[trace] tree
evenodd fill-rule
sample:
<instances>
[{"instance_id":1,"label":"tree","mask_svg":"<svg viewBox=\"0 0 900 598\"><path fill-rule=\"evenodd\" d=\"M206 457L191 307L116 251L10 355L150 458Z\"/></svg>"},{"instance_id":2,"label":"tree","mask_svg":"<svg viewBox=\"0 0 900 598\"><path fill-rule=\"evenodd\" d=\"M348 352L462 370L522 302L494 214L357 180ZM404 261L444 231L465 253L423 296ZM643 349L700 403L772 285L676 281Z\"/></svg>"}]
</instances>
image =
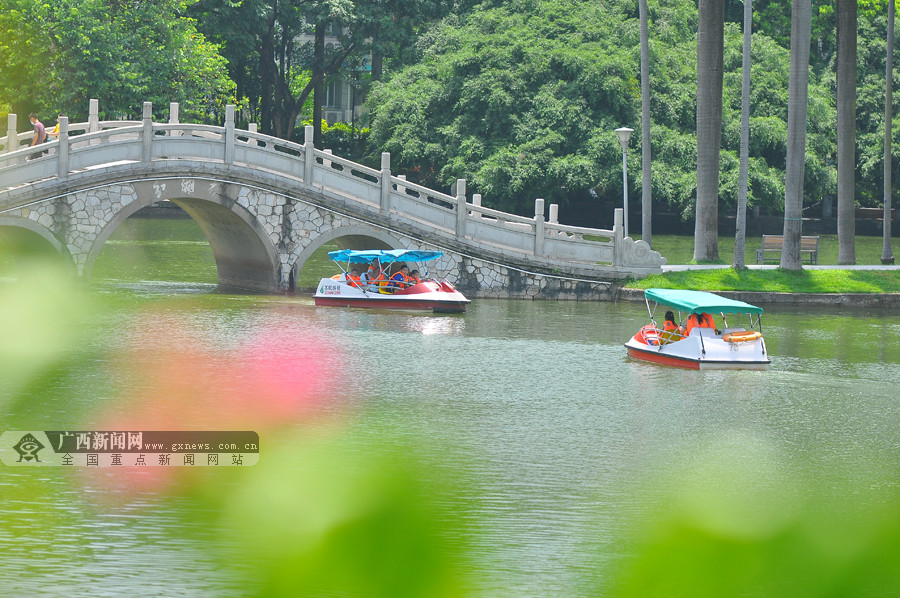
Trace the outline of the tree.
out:
<instances>
[{"instance_id":1,"label":"tree","mask_svg":"<svg viewBox=\"0 0 900 598\"><path fill-rule=\"evenodd\" d=\"M791 53L788 110L787 153L785 176L785 204L783 248L780 267L790 270L801 270L800 239L802 231L802 214L806 143L806 137L811 15L811 7L810 0L793 0L791 24Z\"/></svg>"},{"instance_id":2,"label":"tree","mask_svg":"<svg viewBox=\"0 0 900 598\"><path fill-rule=\"evenodd\" d=\"M639 0L641 64L641 100L642 116L641 120L642 140L642 219L641 238L652 247L652 183L651 160L651 122L650 99L648 12L647 0Z\"/></svg>"},{"instance_id":3,"label":"tree","mask_svg":"<svg viewBox=\"0 0 900 598\"><path fill-rule=\"evenodd\" d=\"M882 264L893 264L894 260L891 245L892 164L891 154L892 140L892 93L894 34L895 6L894 0L888 0L888 20L885 79L885 122L884 145L884 206L883 229L883 251L881 259Z\"/></svg>"},{"instance_id":4,"label":"tree","mask_svg":"<svg viewBox=\"0 0 900 598\"><path fill-rule=\"evenodd\" d=\"M724 35L724 0L700 0L697 41L697 94L696 117L697 145L697 185L694 260L718 260L718 214L719 158L722 129L722 102Z\"/></svg>"},{"instance_id":5,"label":"tree","mask_svg":"<svg viewBox=\"0 0 900 598\"><path fill-rule=\"evenodd\" d=\"M852 264L856 263L855 252L855 182L856 108L857 36L857 0L836 0L837 62L836 74L837 116L837 165L838 175L837 198L837 226L839 246L838 264Z\"/></svg>"},{"instance_id":6,"label":"tree","mask_svg":"<svg viewBox=\"0 0 900 598\"><path fill-rule=\"evenodd\" d=\"M234 83L228 78L224 59L218 55L218 48L197 31L195 22L185 14L189 0L160 0L156 2L112 2L105 0L83 0L75 6L63 0L0 0L0 28L7 33L0 42L0 77L5 82L0 91L0 101L7 101L14 111L26 114L31 111L64 111L71 117L87 117L89 98L101 98L101 110L112 117L139 116L143 101L152 101L159 112L166 110L170 101L181 103L183 117L207 122L224 113L224 104L234 102Z\"/></svg>"},{"instance_id":7,"label":"tree","mask_svg":"<svg viewBox=\"0 0 900 598\"><path fill-rule=\"evenodd\" d=\"M752 7L752 0L744 0L743 50L742 73L741 136L738 199L733 267L737 270L745 269L745 243L747 198L748 198L750 115L751 51Z\"/></svg>"}]
</instances>

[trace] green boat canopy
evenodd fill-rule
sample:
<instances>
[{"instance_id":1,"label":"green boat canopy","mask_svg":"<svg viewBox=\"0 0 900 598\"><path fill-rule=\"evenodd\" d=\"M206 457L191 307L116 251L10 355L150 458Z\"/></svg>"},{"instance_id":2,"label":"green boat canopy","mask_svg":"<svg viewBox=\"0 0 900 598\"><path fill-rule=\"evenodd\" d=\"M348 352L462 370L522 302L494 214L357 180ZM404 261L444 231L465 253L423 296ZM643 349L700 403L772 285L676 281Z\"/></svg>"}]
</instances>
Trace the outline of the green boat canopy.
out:
<instances>
[{"instance_id":1,"label":"green boat canopy","mask_svg":"<svg viewBox=\"0 0 900 598\"><path fill-rule=\"evenodd\" d=\"M757 314L762 314L764 310L759 307L740 301L729 299L709 292L688 290L660 289L653 288L645 290L645 296L648 301L654 301L660 304L690 313Z\"/></svg>"}]
</instances>

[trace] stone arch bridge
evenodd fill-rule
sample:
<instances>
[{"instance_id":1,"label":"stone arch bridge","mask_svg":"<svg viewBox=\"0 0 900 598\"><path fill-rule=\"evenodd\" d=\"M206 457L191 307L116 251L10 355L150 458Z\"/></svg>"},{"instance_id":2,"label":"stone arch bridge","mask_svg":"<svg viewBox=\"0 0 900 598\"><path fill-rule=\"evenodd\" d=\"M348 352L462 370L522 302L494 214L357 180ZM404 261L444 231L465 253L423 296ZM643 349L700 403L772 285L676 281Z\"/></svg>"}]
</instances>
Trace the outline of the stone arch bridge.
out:
<instances>
[{"instance_id":1,"label":"stone arch bridge","mask_svg":"<svg viewBox=\"0 0 900 598\"><path fill-rule=\"evenodd\" d=\"M612 281L659 272L665 260L643 242L622 237L622 211L617 209L612 230L584 228L559 224L556 205L549 206L549 219L545 218L544 200L536 199L533 219L482 207L480 195L466 196L465 180L456 181L454 196L426 188L391 173L389 153L383 154L379 171L314 148L312 141L298 144L234 127L234 107L228 106L223 127L178 122L178 104L171 104L169 123L152 122L152 105L144 103L142 121L99 121L96 99L91 101L89 122L72 124L61 117L59 139L42 145L39 152L26 147L32 133L17 134L16 115L9 115L8 132L0 152L0 233L15 252L45 252L60 255L77 276L89 279L94 261L112 232L138 209L166 199L182 207L202 228L214 252L220 286L268 292L290 290L300 269L313 252L330 241L342 248L414 248L443 250L444 256L430 273L449 280L473 297L604 298ZM312 140L310 126L305 139Z\"/></svg>"}]
</instances>

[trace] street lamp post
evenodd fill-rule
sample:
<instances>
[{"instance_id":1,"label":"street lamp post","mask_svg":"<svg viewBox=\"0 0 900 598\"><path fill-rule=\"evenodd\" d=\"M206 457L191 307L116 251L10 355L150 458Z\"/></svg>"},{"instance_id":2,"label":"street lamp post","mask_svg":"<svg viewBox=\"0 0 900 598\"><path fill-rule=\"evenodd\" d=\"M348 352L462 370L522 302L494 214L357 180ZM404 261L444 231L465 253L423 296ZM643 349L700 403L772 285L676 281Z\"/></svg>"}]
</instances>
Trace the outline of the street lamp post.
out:
<instances>
[{"instance_id":1,"label":"street lamp post","mask_svg":"<svg viewBox=\"0 0 900 598\"><path fill-rule=\"evenodd\" d=\"M634 130L626 127L622 127L615 130L618 136L622 150L623 187L624 219L624 236L628 238L628 203L627 180L627 148L630 137Z\"/></svg>"}]
</instances>

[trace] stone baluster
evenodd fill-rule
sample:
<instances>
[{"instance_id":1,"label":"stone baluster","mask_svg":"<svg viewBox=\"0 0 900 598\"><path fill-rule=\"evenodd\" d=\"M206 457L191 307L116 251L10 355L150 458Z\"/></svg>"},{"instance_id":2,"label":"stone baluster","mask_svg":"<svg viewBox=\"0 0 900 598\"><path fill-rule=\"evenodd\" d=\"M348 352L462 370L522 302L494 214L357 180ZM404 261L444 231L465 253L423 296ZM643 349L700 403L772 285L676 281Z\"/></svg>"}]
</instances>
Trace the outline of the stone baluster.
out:
<instances>
[{"instance_id":1,"label":"stone baluster","mask_svg":"<svg viewBox=\"0 0 900 598\"><path fill-rule=\"evenodd\" d=\"M169 108L169 125L176 125L180 124L179 119L179 103L175 102L171 102ZM183 132L180 130L170 130L168 133L169 136L176 136L174 137L182 136Z\"/></svg>"},{"instance_id":2,"label":"stone baluster","mask_svg":"<svg viewBox=\"0 0 900 598\"><path fill-rule=\"evenodd\" d=\"M407 194L406 193L406 187L400 184L397 185L397 190L398 194L403 195ZM396 179L397 178L402 181L406 181L407 179L406 175L397 175Z\"/></svg>"},{"instance_id":3,"label":"stone baluster","mask_svg":"<svg viewBox=\"0 0 900 598\"><path fill-rule=\"evenodd\" d=\"M390 211L391 180L390 157L390 152L382 152L381 157L381 211L387 215Z\"/></svg>"},{"instance_id":4,"label":"stone baluster","mask_svg":"<svg viewBox=\"0 0 900 598\"><path fill-rule=\"evenodd\" d=\"M252 133L258 133L258 123L248 123L248 131ZM248 144L254 146L259 146L259 140L252 138L248 138Z\"/></svg>"},{"instance_id":5,"label":"stone baluster","mask_svg":"<svg viewBox=\"0 0 900 598\"><path fill-rule=\"evenodd\" d=\"M150 162L152 158L153 125L152 116L152 102L143 102L143 109L142 156L142 162Z\"/></svg>"},{"instance_id":6,"label":"stone baluster","mask_svg":"<svg viewBox=\"0 0 900 598\"><path fill-rule=\"evenodd\" d=\"M456 186L456 196L457 224L456 231L457 237L462 238L465 236L465 228L468 212L466 196L466 179L457 179Z\"/></svg>"},{"instance_id":7,"label":"stone baluster","mask_svg":"<svg viewBox=\"0 0 900 598\"><path fill-rule=\"evenodd\" d=\"M305 126L304 143L304 155L305 159L304 180L305 183L310 186L313 184L313 169L315 164L314 147L314 127L310 125Z\"/></svg>"},{"instance_id":8,"label":"stone baluster","mask_svg":"<svg viewBox=\"0 0 900 598\"><path fill-rule=\"evenodd\" d=\"M534 229L535 233L534 246L534 255L537 257L542 257L544 252L544 228L545 218L544 214L545 204L544 199L539 198L535 200L535 213L534 217L535 225Z\"/></svg>"},{"instance_id":9,"label":"stone baluster","mask_svg":"<svg viewBox=\"0 0 900 598\"><path fill-rule=\"evenodd\" d=\"M10 113L8 116L8 128L6 146L6 151L11 152L16 151L18 147L17 120L17 115Z\"/></svg>"},{"instance_id":10,"label":"stone baluster","mask_svg":"<svg viewBox=\"0 0 900 598\"><path fill-rule=\"evenodd\" d=\"M613 265L619 267L624 265L624 261L623 257L624 251L624 236L623 232L624 224L624 213L623 208L616 208L614 211L614 225L613 229L614 247L614 258Z\"/></svg>"},{"instance_id":11,"label":"stone baluster","mask_svg":"<svg viewBox=\"0 0 900 598\"><path fill-rule=\"evenodd\" d=\"M90 99L89 102L88 133L100 132L99 117L99 103L98 99Z\"/></svg>"},{"instance_id":12,"label":"stone baluster","mask_svg":"<svg viewBox=\"0 0 900 598\"><path fill-rule=\"evenodd\" d=\"M326 168L331 168L332 165L332 161L328 159L323 159L323 166ZM326 149L322 152L329 155L333 155L333 151L330 149Z\"/></svg>"},{"instance_id":13,"label":"stone baluster","mask_svg":"<svg viewBox=\"0 0 900 598\"><path fill-rule=\"evenodd\" d=\"M57 157L58 161L57 177L61 181L66 180L69 168L69 146L68 123L68 117L64 116L59 116L59 134L58 138L59 144Z\"/></svg>"},{"instance_id":14,"label":"stone baluster","mask_svg":"<svg viewBox=\"0 0 900 598\"><path fill-rule=\"evenodd\" d=\"M481 207L482 203L482 194L473 194L472 202L473 206ZM482 218L482 213L479 211L471 211L470 213L473 217L478 218Z\"/></svg>"},{"instance_id":15,"label":"stone baluster","mask_svg":"<svg viewBox=\"0 0 900 598\"><path fill-rule=\"evenodd\" d=\"M225 144L224 161L227 166L234 162L235 150L235 106L231 104L226 105L225 130Z\"/></svg>"}]
</instances>

